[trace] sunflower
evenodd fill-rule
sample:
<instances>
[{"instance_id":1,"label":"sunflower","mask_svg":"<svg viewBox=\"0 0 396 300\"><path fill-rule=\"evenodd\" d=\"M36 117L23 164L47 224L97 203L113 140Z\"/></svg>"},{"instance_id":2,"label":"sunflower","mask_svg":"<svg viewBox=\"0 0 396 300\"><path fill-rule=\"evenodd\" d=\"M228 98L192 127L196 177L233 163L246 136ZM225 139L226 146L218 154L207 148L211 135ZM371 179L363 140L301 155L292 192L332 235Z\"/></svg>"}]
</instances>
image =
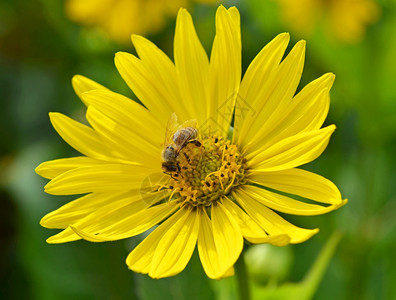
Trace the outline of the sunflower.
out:
<instances>
[{"instance_id":1,"label":"sunflower","mask_svg":"<svg viewBox=\"0 0 396 300\"><path fill-rule=\"evenodd\" d=\"M215 3L219 0L174 0L170 1L154 0L67 0L65 4L65 11L70 20L88 26L92 26L100 29L112 39L118 42L124 43L130 41L130 37L131 33L139 34L154 33L160 30L165 24L168 17L174 17L180 7L185 7L193 2L202 3Z\"/></svg>"},{"instance_id":2,"label":"sunflower","mask_svg":"<svg viewBox=\"0 0 396 300\"><path fill-rule=\"evenodd\" d=\"M209 59L197 36L191 17L186 9L180 9L177 17L174 46L174 63L151 42L140 36L131 36L139 57L123 52L116 53L115 64L120 74L144 106L110 90L85 77L77 75L72 80L75 91L87 108L86 118L91 126L86 126L59 113L50 113L51 122L61 137L83 156L43 162L36 170L37 174L52 180L44 187L47 193L55 195L84 195L41 218L41 226L64 230L48 239L48 243L61 243L83 239L94 242L113 241L138 235L158 225L127 257L126 262L130 269L157 278L175 275L184 269L197 245L200 259L207 276L216 279L232 275L234 264L242 251L244 239L250 243L269 243L280 246L304 242L316 233L319 229L304 229L291 224L274 211L297 215L317 215L335 210L346 203L336 186L325 178L297 167L314 160L324 151L334 130L334 125L321 128L329 109L329 92L335 76L329 73L310 83L295 95L304 64L305 41L299 41L282 61L289 39L288 33L280 34L267 44L252 62L241 81L241 44L239 11L234 7L227 9L220 5L216 14L216 34Z\"/></svg>"},{"instance_id":3,"label":"sunflower","mask_svg":"<svg viewBox=\"0 0 396 300\"><path fill-rule=\"evenodd\" d=\"M380 13L380 9L377 3L372 0L304 0L300 1L288 0L274 0L280 4L282 16L285 22L297 31L304 34L310 34L318 24L322 23L325 31L328 36L332 37L344 42L355 43L360 41L364 36L366 28L369 24L375 23L379 19Z\"/></svg>"}]
</instances>

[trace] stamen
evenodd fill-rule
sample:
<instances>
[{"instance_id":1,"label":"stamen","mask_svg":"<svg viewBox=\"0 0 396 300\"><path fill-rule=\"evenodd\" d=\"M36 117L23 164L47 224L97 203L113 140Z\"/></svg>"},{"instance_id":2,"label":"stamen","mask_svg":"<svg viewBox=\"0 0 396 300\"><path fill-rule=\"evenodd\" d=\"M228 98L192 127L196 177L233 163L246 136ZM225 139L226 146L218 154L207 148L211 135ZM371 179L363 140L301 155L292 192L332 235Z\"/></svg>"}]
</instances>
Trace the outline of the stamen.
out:
<instances>
[{"instance_id":1,"label":"stamen","mask_svg":"<svg viewBox=\"0 0 396 300\"><path fill-rule=\"evenodd\" d=\"M233 176L233 178L231 182L228 186L225 191L227 193L232 186L234 182L236 177L236 173L234 171Z\"/></svg>"},{"instance_id":2,"label":"stamen","mask_svg":"<svg viewBox=\"0 0 396 300\"><path fill-rule=\"evenodd\" d=\"M224 187L222 181L220 177L219 178L218 176L219 180L222 190L224 190ZM221 175L222 175L222 174L221 173Z\"/></svg>"},{"instance_id":3,"label":"stamen","mask_svg":"<svg viewBox=\"0 0 396 300\"><path fill-rule=\"evenodd\" d=\"M215 171L210 173L205 177L205 181L209 180L208 179L208 177L212 176L210 175L215 175L215 177L218 171Z\"/></svg>"},{"instance_id":4,"label":"stamen","mask_svg":"<svg viewBox=\"0 0 396 300\"><path fill-rule=\"evenodd\" d=\"M222 159L223 162L224 160L224 156L226 148L226 145L224 145Z\"/></svg>"},{"instance_id":5,"label":"stamen","mask_svg":"<svg viewBox=\"0 0 396 300\"><path fill-rule=\"evenodd\" d=\"M177 188L174 188L169 198L168 197L168 202L171 201L171 200L173 196L176 192L177 191L181 190Z\"/></svg>"}]
</instances>

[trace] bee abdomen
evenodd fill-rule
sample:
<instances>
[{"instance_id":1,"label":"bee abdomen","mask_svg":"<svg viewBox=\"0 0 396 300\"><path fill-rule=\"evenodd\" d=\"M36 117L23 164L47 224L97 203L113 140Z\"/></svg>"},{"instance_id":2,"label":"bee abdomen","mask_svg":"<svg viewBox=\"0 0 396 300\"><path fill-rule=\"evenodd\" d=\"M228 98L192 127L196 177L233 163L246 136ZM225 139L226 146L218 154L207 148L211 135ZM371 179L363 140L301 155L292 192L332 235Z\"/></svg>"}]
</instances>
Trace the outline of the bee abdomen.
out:
<instances>
[{"instance_id":1,"label":"bee abdomen","mask_svg":"<svg viewBox=\"0 0 396 300\"><path fill-rule=\"evenodd\" d=\"M179 144L184 143L192 139L194 139L197 137L198 133L198 129L193 127L187 127L177 131L173 136L173 139L174 143Z\"/></svg>"}]
</instances>

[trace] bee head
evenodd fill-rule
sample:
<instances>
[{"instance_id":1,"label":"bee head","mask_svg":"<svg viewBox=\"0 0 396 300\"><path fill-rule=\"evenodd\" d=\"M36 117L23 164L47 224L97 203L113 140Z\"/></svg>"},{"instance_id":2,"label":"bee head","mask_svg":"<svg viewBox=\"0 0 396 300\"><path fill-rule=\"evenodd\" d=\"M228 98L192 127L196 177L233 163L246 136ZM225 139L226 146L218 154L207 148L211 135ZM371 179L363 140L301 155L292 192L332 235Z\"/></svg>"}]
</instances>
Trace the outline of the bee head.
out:
<instances>
[{"instance_id":1,"label":"bee head","mask_svg":"<svg viewBox=\"0 0 396 300\"><path fill-rule=\"evenodd\" d=\"M162 168L164 172L169 172L167 173L173 172L177 172L178 170L177 164L170 162L163 162L162 164Z\"/></svg>"}]
</instances>

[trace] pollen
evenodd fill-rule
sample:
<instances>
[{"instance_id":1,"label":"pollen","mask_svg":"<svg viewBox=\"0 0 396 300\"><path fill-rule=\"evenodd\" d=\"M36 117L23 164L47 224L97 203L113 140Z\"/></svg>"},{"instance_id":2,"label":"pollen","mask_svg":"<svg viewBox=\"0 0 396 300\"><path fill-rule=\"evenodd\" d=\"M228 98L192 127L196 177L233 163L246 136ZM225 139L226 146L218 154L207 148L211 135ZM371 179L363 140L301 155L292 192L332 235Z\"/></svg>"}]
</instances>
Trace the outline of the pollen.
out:
<instances>
[{"instance_id":1,"label":"pollen","mask_svg":"<svg viewBox=\"0 0 396 300\"><path fill-rule=\"evenodd\" d=\"M181 206L188 205L195 206L208 206L217 201L223 196L228 194L237 186L245 183L245 176L246 164L245 160L240 154L236 145L234 145L222 138L214 137L210 137L194 143L188 143L180 152L177 157L178 171L170 173L169 187L172 189L171 200L179 201Z\"/></svg>"}]
</instances>

